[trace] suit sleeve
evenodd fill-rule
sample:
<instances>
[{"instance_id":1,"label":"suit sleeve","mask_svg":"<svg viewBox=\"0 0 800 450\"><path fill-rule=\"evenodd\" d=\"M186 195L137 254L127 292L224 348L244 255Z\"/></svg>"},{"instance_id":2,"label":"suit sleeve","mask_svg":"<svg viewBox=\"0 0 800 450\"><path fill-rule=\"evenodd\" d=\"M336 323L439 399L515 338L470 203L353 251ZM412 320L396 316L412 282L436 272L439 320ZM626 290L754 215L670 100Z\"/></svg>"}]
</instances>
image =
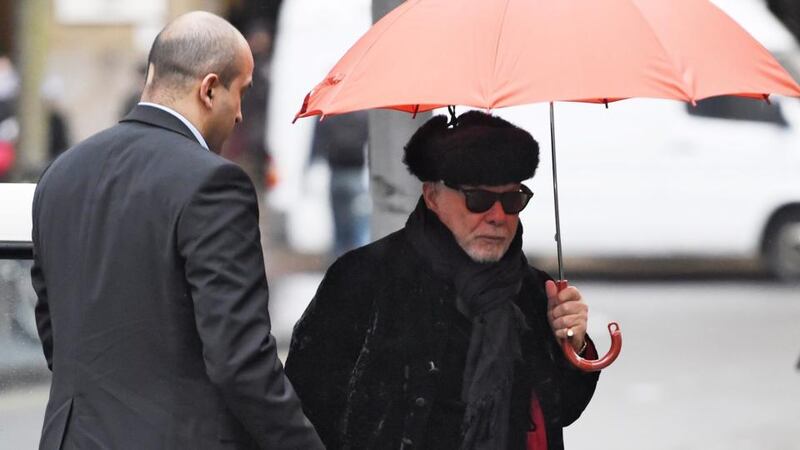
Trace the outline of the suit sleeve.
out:
<instances>
[{"instance_id":1,"label":"suit sleeve","mask_svg":"<svg viewBox=\"0 0 800 450\"><path fill-rule=\"evenodd\" d=\"M355 260L351 253L338 260L329 270L321 283L315 296L294 329L290 350L286 363L286 370L302 401L305 412L316 428L328 449L338 449L343 447L342 437L344 433L344 412L348 401L349 385L352 374L365 339L371 308L370 294L362 288L366 285L360 278L371 270Z\"/></svg>"},{"instance_id":2,"label":"suit sleeve","mask_svg":"<svg viewBox=\"0 0 800 450\"><path fill-rule=\"evenodd\" d=\"M33 227L32 231L33 253L33 264L31 268L31 279L32 285L37 296L37 301L35 307L35 314L37 329L40 339L48 368L52 371L53 361L53 349L52 326L49 308L47 289L44 276L40 254L38 231L38 212L37 201L38 195L35 194L32 211L32 217Z\"/></svg>"},{"instance_id":3,"label":"suit sleeve","mask_svg":"<svg viewBox=\"0 0 800 450\"><path fill-rule=\"evenodd\" d=\"M304 415L299 401L291 385L286 378L278 358L268 312L268 290L260 241L257 200L251 182L237 166L225 165L218 168L208 177L182 212L177 227L179 252L185 261L185 276L191 290L197 328L203 347L203 354L208 375L224 396L229 408L263 449L323 449L315 431Z\"/></svg>"}]
</instances>

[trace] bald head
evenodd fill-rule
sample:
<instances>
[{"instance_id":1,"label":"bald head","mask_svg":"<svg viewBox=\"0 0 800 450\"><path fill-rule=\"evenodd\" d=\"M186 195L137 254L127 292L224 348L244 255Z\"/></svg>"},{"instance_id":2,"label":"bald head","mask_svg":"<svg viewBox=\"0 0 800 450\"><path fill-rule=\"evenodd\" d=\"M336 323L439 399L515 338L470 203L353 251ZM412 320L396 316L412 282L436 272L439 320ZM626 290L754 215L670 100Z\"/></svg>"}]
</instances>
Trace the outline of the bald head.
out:
<instances>
[{"instance_id":1,"label":"bald head","mask_svg":"<svg viewBox=\"0 0 800 450\"><path fill-rule=\"evenodd\" d=\"M171 109L187 120L196 128L213 151L219 152L236 124L242 120L241 101L247 88L251 85L254 62L252 54L245 38L229 23L220 17L204 12L192 12L179 17L167 25L155 39L149 58L147 81L141 97L142 101L161 105Z\"/></svg>"},{"instance_id":2,"label":"bald head","mask_svg":"<svg viewBox=\"0 0 800 450\"><path fill-rule=\"evenodd\" d=\"M197 11L180 16L167 25L157 36L151 49L148 62L148 73L145 91L151 94L178 94L191 87L194 82L210 73L218 74L221 83L227 88L239 72L238 56L243 46L247 46L246 40L230 23L218 16L207 12Z\"/></svg>"}]
</instances>

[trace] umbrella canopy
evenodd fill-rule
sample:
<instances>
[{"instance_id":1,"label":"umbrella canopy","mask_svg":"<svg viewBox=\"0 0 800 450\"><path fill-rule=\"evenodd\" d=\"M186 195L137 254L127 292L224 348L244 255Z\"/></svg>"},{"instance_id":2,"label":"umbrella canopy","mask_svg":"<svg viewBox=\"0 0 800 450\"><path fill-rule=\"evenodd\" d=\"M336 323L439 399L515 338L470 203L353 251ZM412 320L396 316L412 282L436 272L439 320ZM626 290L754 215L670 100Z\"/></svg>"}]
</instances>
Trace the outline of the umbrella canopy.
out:
<instances>
[{"instance_id":1,"label":"umbrella canopy","mask_svg":"<svg viewBox=\"0 0 800 450\"><path fill-rule=\"evenodd\" d=\"M371 108L386 108L412 112L426 111L448 105L460 105L489 109L545 101L609 102L634 97L675 99L692 102L721 94L763 98L770 94L800 95L800 87L764 47L722 11L707 0L408 0L380 20L345 54L324 79L307 96L297 117L336 114Z\"/></svg>"},{"instance_id":2,"label":"umbrella canopy","mask_svg":"<svg viewBox=\"0 0 800 450\"><path fill-rule=\"evenodd\" d=\"M550 103L552 157L559 274L558 289L564 289L558 198L552 101L609 102L635 97L674 99L691 102L723 94L765 99L771 94L800 96L800 87L763 46L716 6L704 0L408 0L375 24L337 63L322 82L307 95L296 117L340 114L364 109L385 108L416 113L454 104L487 109L546 101ZM608 327L612 342L611 351L597 361L587 361L577 355L567 340L562 341L563 353L574 365L585 371L599 370L611 364L621 352L621 331L614 321Z\"/></svg>"}]
</instances>

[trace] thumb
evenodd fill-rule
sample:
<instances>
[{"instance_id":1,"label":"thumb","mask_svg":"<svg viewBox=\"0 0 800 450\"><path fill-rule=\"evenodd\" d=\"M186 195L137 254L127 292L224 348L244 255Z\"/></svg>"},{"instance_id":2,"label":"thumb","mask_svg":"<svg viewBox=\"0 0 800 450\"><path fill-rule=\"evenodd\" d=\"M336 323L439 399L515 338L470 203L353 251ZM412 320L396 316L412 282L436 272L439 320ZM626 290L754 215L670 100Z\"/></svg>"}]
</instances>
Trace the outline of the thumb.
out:
<instances>
[{"instance_id":1,"label":"thumb","mask_svg":"<svg viewBox=\"0 0 800 450\"><path fill-rule=\"evenodd\" d=\"M555 282L551 280L547 280L545 284L545 289L547 298L549 303L554 305L558 303L558 290Z\"/></svg>"}]
</instances>

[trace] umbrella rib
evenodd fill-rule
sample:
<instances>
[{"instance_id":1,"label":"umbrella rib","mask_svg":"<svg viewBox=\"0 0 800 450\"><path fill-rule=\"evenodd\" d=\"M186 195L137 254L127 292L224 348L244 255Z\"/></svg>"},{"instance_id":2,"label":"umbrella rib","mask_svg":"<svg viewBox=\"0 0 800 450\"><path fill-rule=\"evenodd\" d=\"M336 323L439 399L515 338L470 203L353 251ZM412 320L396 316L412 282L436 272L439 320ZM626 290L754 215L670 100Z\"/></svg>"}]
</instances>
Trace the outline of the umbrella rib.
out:
<instances>
[{"instance_id":1,"label":"umbrella rib","mask_svg":"<svg viewBox=\"0 0 800 450\"><path fill-rule=\"evenodd\" d=\"M387 24L384 30L382 30L381 34L375 37L372 42L359 56L356 62L352 66L350 72L354 72L374 46L379 40L380 36L388 32L391 27L406 14L411 10L411 5L410 7L411 0L407 0L402 6L410 5L403 11L398 13L397 17L393 17L393 20ZM348 77L344 77L338 85L336 90L331 95L329 102L331 104L335 100L345 84L349 81ZM389 15L398 10L389 11L388 15ZM388 17L384 15L384 19L388 19ZM417 4L421 0L417 0Z\"/></svg>"},{"instance_id":2,"label":"umbrella rib","mask_svg":"<svg viewBox=\"0 0 800 450\"><path fill-rule=\"evenodd\" d=\"M693 91L686 83L678 66L677 65L675 60L667 49L658 33L656 32L649 19L639 6L635 0L629 0L632 5L651 31L657 42L669 61L672 68L676 75L676 80L680 80L680 85L679 87L686 97L686 101L694 103L695 99Z\"/></svg>"},{"instance_id":3,"label":"umbrella rib","mask_svg":"<svg viewBox=\"0 0 800 450\"><path fill-rule=\"evenodd\" d=\"M494 88L496 83L497 65L498 57L500 49L502 34L503 29L506 22L506 18L509 6L511 0L506 0L505 4L501 18L499 22L499 28L496 34L497 38L496 37L495 48L493 58L491 66L492 70L492 89L488 92L494 92ZM495 99L491 97L491 103L490 107L494 107Z\"/></svg>"}]
</instances>

